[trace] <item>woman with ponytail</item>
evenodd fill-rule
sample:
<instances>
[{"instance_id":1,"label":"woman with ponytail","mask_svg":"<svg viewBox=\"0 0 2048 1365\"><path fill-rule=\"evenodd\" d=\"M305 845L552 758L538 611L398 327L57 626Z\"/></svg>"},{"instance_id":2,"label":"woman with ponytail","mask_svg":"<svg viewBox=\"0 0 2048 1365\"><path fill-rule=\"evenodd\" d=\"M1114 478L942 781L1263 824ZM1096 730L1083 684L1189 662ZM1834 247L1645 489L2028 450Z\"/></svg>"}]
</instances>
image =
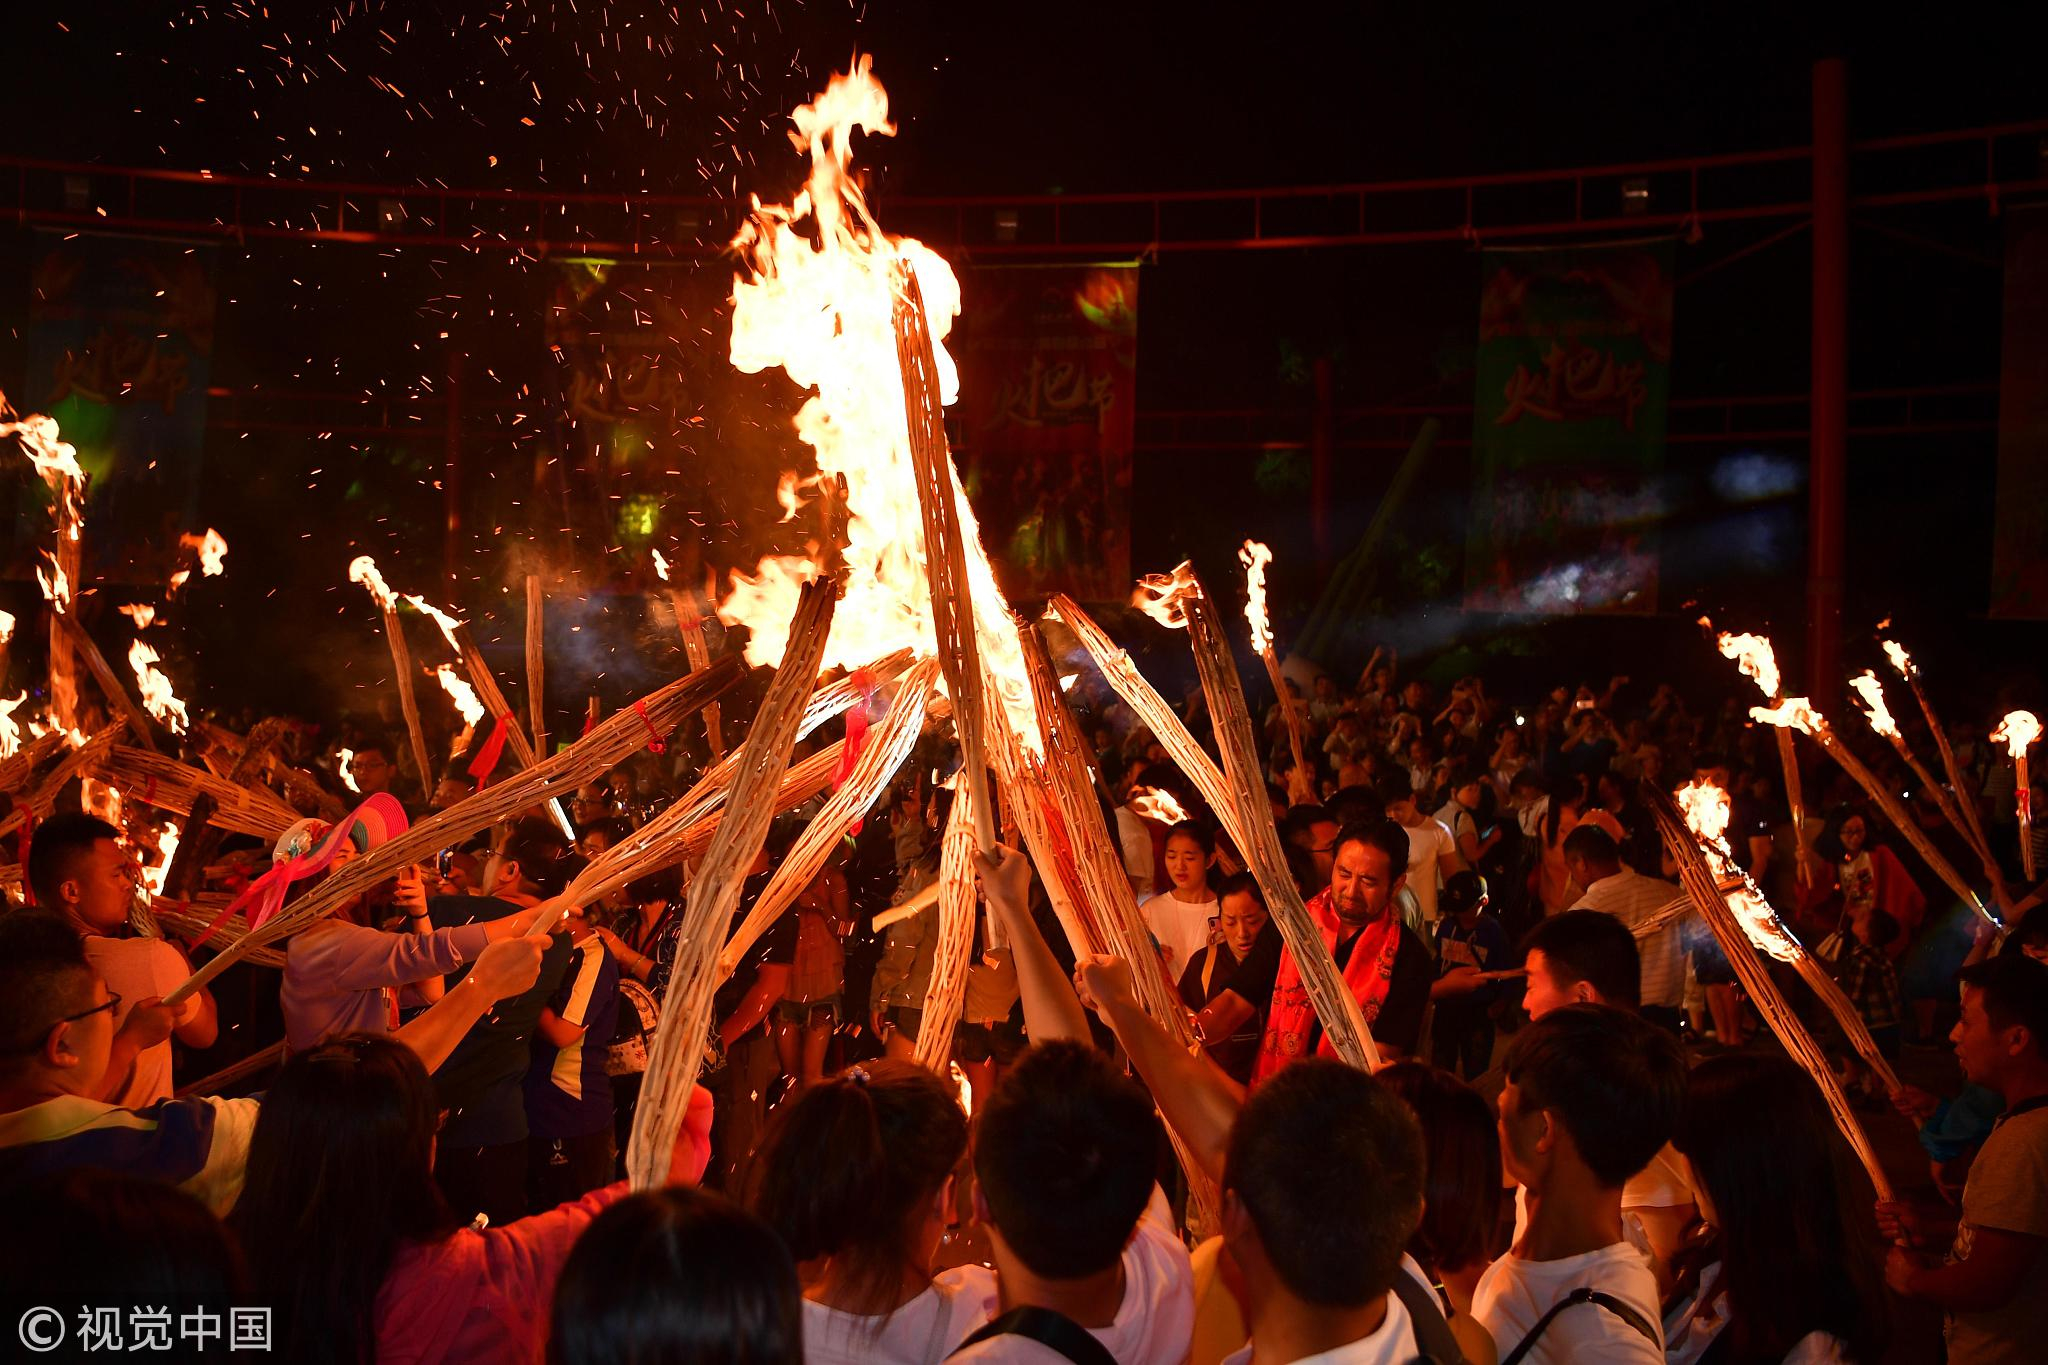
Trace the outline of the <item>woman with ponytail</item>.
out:
<instances>
[{"instance_id":1,"label":"woman with ponytail","mask_svg":"<svg viewBox=\"0 0 2048 1365\"><path fill-rule=\"evenodd\" d=\"M952 1177L967 1147L967 1120L949 1087L928 1071L909 1063L884 1059L854 1067L809 1089L778 1111L753 1168L750 1207L781 1236L797 1263L803 1287L803 1342L806 1365L852 1365L856 1362L937 1365L994 1309L992 1278L984 1268L967 1267L933 1278L932 1265L953 1208Z\"/></svg>"}]
</instances>

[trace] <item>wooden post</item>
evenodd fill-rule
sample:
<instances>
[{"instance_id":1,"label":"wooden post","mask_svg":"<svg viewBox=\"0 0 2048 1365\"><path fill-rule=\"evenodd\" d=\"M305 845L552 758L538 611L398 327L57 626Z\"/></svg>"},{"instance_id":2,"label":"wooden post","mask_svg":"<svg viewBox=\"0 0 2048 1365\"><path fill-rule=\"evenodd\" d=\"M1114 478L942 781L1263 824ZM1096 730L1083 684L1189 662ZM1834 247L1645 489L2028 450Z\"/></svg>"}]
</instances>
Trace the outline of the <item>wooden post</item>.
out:
<instances>
[{"instance_id":1,"label":"wooden post","mask_svg":"<svg viewBox=\"0 0 2048 1365\"><path fill-rule=\"evenodd\" d=\"M530 573L525 576L526 606L525 647L529 712L534 749L538 755L548 752L545 718L544 603L539 575ZM693 670L700 666L693 661Z\"/></svg>"}]
</instances>

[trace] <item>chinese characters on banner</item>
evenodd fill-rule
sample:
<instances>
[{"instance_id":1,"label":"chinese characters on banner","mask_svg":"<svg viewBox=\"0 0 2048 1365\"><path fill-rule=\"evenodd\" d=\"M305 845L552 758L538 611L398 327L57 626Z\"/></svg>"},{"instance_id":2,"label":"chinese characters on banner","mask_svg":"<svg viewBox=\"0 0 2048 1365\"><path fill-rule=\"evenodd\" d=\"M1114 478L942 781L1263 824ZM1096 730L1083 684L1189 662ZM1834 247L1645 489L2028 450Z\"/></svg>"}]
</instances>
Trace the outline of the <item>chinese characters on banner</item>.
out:
<instances>
[{"instance_id":1,"label":"chinese characters on banner","mask_svg":"<svg viewBox=\"0 0 2048 1365\"><path fill-rule=\"evenodd\" d=\"M1474 498L1466 556L1466 608L1512 614L1610 613L1647 614L1655 612L1658 568L1656 542L1673 310L1672 247L1659 244L1484 253L1473 438Z\"/></svg>"},{"instance_id":2,"label":"chinese characters on banner","mask_svg":"<svg viewBox=\"0 0 2048 1365\"><path fill-rule=\"evenodd\" d=\"M94 536L95 553L104 557L120 546L153 547L172 543L194 518L202 468L207 391L215 324L214 248L172 242L79 234L35 233L28 317L26 389L9 396L16 408L54 416L91 480L86 518L105 532ZM17 518L13 562L46 523L39 514ZM132 566L102 562L96 569L118 576Z\"/></svg>"},{"instance_id":3,"label":"chinese characters on banner","mask_svg":"<svg viewBox=\"0 0 2048 1365\"><path fill-rule=\"evenodd\" d=\"M962 270L963 312L950 343L961 372L956 456L991 559L1006 596L1020 601L1062 590L1083 601L1122 600L1130 588L1130 498L1136 386L1138 269L1134 264L985 268Z\"/></svg>"},{"instance_id":4,"label":"chinese characters on banner","mask_svg":"<svg viewBox=\"0 0 2048 1365\"><path fill-rule=\"evenodd\" d=\"M2040 515L2048 500L2048 211L2021 209L2005 215L2007 242L1990 615L2014 619L2048 618L2048 525Z\"/></svg>"}]
</instances>

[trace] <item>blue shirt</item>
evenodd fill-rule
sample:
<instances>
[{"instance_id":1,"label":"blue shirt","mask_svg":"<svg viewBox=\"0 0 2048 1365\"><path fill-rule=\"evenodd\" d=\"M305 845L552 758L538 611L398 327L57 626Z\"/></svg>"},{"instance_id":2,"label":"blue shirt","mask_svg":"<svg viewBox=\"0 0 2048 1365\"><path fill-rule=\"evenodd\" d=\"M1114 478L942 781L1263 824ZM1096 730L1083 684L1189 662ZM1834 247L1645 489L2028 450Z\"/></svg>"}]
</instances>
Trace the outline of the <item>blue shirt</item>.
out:
<instances>
[{"instance_id":1,"label":"blue shirt","mask_svg":"<svg viewBox=\"0 0 2048 1365\"><path fill-rule=\"evenodd\" d=\"M569 1139L609 1129L613 1122L612 1088L604 1067L606 1053L615 1033L619 1002L619 967L600 939L594 936L574 951L560 985L547 1004L565 1023L583 1028L583 1036L567 1047L557 1048L536 1030L532 1063L524 1084L530 1136L546 1139Z\"/></svg>"}]
</instances>

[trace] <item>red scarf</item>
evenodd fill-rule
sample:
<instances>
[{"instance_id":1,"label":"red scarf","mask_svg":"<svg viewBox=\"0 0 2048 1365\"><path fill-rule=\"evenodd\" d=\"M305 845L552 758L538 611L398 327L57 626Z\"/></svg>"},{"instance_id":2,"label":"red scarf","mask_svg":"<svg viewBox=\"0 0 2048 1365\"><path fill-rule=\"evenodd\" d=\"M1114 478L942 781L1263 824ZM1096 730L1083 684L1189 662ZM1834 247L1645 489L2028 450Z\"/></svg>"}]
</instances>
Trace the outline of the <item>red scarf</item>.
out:
<instances>
[{"instance_id":1,"label":"red scarf","mask_svg":"<svg viewBox=\"0 0 2048 1365\"><path fill-rule=\"evenodd\" d=\"M1291 950L1283 950L1269 1012L1251 1084L1255 1087L1307 1052L1308 1039L1318 1020ZM1401 921L1391 904L1381 918L1363 928L1342 972L1344 983L1358 1002L1368 1027L1375 1022L1388 994L1401 939ZM1331 891L1327 888L1305 904L1328 950L1333 953L1343 928L1336 914ZM1316 1050L1317 1055L1335 1055L1326 1031Z\"/></svg>"}]
</instances>

